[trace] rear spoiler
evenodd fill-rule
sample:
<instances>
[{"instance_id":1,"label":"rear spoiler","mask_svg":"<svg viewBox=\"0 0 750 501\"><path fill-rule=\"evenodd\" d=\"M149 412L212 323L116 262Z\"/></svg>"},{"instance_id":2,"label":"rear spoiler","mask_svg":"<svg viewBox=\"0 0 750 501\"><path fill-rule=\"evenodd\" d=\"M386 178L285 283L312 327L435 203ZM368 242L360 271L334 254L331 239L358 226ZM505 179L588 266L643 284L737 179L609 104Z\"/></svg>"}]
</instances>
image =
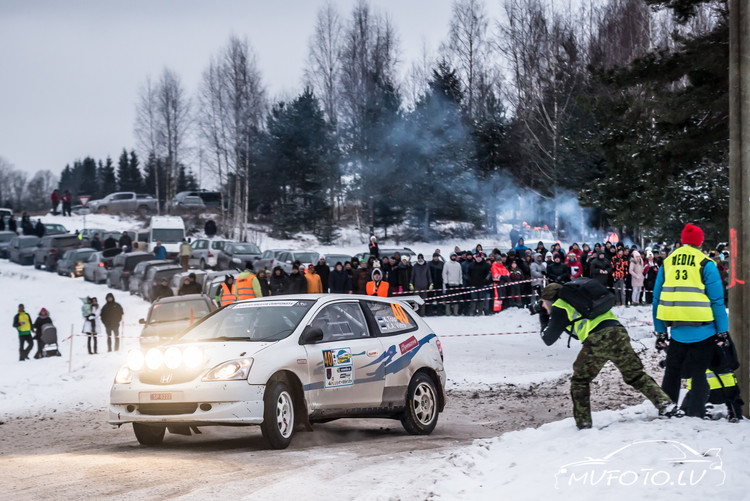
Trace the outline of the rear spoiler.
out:
<instances>
[{"instance_id":1,"label":"rear spoiler","mask_svg":"<svg viewBox=\"0 0 750 501\"><path fill-rule=\"evenodd\" d=\"M425 303L424 299L418 295L412 295L408 296L401 296L393 298L406 303L414 310L416 310Z\"/></svg>"}]
</instances>

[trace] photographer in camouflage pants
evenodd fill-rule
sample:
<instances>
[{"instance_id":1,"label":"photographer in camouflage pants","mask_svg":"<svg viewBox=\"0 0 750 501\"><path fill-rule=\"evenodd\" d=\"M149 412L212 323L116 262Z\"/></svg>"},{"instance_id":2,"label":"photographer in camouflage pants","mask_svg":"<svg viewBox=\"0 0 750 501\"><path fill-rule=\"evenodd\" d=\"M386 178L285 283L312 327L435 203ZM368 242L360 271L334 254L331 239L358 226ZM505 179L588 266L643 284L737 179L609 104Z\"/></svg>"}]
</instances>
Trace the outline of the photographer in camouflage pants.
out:
<instances>
[{"instance_id":1,"label":"photographer in camouflage pants","mask_svg":"<svg viewBox=\"0 0 750 501\"><path fill-rule=\"evenodd\" d=\"M592 424L590 401L590 383L599 373L607 361L612 361L621 373L625 382L640 392L654 404L659 411L660 416L679 417L683 414L655 381L644 371L642 363L632 348L629 335L611 310L592 319L585 318L569 304L557 296L563 285L554 283L547 286L542 292L542 305L547 314L541 314L542 328L542 338L546 345L553 345L565 331L572 336L576 336L582 343L582 348L573 366L574 370L570 387L574 418L579 429L591 428Z\"/></svg>"}]
</instances>

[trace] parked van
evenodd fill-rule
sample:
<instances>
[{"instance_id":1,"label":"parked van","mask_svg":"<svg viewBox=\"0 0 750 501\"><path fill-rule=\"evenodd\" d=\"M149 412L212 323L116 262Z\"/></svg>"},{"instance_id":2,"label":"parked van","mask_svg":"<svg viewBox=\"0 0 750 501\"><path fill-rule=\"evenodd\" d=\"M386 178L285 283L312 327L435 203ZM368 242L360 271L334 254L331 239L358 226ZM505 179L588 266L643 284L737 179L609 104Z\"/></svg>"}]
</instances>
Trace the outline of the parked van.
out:
<instances>
[{"instance_id":1,"label":"parked van","mask_svg":"<svg viewBox=\"0 0 750 501\"><path fill-rule=\"evenodd\" d=\"M152 216L149 226L148 245L148 250L153 252L157 242L161 242L167 253L167 257L175 257L179 255L179 246L186 237L185 230L185 226L182 218L178 216Z\"/></svg>"}]
</instances>

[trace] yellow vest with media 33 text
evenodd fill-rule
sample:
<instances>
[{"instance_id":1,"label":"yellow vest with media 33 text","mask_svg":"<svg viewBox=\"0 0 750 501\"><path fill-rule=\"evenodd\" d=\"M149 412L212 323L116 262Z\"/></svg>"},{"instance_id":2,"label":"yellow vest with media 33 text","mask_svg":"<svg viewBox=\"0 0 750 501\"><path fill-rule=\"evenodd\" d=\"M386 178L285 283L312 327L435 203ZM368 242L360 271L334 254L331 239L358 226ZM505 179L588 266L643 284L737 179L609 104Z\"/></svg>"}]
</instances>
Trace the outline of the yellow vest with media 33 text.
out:
<instances>
[{"instance_id":1,"label":"yellow vest with media 33 text","mask_svg":"<svg viewBox=\"0 0 750 501\"><path fill-rule=\"evenodd\" d=\"M676 250L664 260L663 266L664 280L657 308L657 318L663 321L670 327L687 326L696 326L712 322L714 317L710 301L706 293L702 277L702 269L709 260L701 251L691 246L685 245Z\"/></svg>"}]
</instances>

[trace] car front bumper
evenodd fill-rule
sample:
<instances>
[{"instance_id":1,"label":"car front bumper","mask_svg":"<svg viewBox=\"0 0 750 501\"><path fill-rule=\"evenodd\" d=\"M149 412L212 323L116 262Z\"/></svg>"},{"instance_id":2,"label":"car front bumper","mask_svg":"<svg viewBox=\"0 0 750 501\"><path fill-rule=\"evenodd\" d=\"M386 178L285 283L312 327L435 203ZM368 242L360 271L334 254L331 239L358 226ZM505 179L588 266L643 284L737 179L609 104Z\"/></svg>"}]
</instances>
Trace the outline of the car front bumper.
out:
<instances>
[{"instance_id":1,"label":"car front bumper","mask_svg":"<svg viewBox=\"0 0 750 501\"><path fill-rule=\"evenodd\" d=\"M251 385L244 381L199 382L194 380L186 383L172 385L124 384L114 384L110 394L109 418L108 422L114 426L132 422L143 423L185 424L204 425L255 425L263 423L265 385Z\"/></svg>"}]
</instances>

